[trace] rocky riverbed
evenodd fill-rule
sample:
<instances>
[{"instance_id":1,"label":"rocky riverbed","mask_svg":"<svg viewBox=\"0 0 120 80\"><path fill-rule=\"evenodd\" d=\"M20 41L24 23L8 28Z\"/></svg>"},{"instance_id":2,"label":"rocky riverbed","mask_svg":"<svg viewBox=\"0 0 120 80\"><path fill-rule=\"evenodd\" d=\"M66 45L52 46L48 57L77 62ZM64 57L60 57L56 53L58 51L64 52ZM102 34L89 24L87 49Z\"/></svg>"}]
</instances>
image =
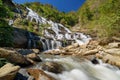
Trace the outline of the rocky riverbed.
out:
<instances>
[{"instance_id":1,"label":"rocky riverbed","mask_svg":"<svg viewBox=\"0 0 120 80\"><path fill-rule=\"evenodd\" d=\"M80 32L76 28L77 32L73 32L71 31L66 27L61 24L45 18L41 16L39 16L36 12L31 9L27 7L25 9L27 10L25 15L21 13L19 13L20 9L18 7L18 13L15 14L17 14L16 19L12 20L9 20L9 25L13 26L14 31L13 32L13 44L14 44L13 48L7 47L1 47L0 50L0 58L1 64L4 60L4 65L3 63L1 68L0 66L0 80L120 80L120 69L119 71L120 65L120 38L118 38L114 37L110 39L100 40L92 40L96 38L92 38L88 35ZM24 20L31 23L35 23L32 25L33 29L32 32L27 31L28 30L24 30L18 25L14 25L19 22L19 19ZM37 32L36 31L41 33L41 36L38 35L34 33L33 32ZM42 31L39 29L43 29Z\"/></svg>"},{"instance_id":2,"label":"rocky riverbed","mask_svg":"<svg viewBox=\"0 0 120 80\"><path fill-rule=\"evenodd\" d=\"M76 43L66 47L62 47L58 49L50 50L43 52L41 52L37 49L26 49L0 48L0 57L5 58L10 62L0 68L1 73L0 74L0 79L3 80L12 80L15 78L15 80L20 80L18 79L25 80L33 80L31 79L40 80L80 80L82 77L83 79L82 80L107 80L105 79L113 80L113 78L116 80L119 80L120 78L120 70L119 72L120 64L120 58L119 60L120 54L120 42L116 42L110 43L107 45L101 46L99 42L100 41L91 40L88 44L80 45ZM109 77L106 75L112 76L113 73L115 77ZM104 71L101 73L100 69ZM8 75L13 75L9 77ZM101 76L99 75L105 75L103 76L99 77ZM103 72L105 71L106 73ZM15 76L16 73L16 78Z\"/></svg>"}]
</instances>

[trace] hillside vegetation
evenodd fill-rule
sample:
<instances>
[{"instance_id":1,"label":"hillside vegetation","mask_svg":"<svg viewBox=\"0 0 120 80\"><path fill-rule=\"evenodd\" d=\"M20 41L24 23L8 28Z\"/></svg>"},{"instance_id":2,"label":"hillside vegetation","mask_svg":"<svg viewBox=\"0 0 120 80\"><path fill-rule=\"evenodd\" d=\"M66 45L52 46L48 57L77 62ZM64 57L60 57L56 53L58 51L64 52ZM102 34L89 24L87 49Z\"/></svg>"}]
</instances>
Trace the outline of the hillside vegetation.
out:
<instances>
[{"instance_id":1,"label":"hillside vegetation","mask_svg":"<svg viewBox=\"0 0 120 80\"><path fill-rule=\"evenodd\" d=\"M30 3L25 3L24 6L26 6L30 8L39 14L39 15L44 17L48 19L62 24L68 27L73 26L78 22L78 18L76 12L70 11L72 12L67 13L58 11L58 10L51 5L49 4L42 4L39 2L34 2Z\"/></svg>"},{"instance_id":2,"label":"hillside vegetation","mask_svg":"<svg viewBox=\"0 0 120 80\"><path fill-rule=\"evenodd\" d=\"M52 20L54 22L60 23L69 28L73 26L78 23L79 18L78 17L76 12L72 11L67 13L58 11L56 8L49 4L42 4L39 2L32 2L28 3L15 5L21 10L22 17L22 19L18 13L17 16L17 17L14 22L14 25L20 28L27 30L31 32L33 32L37 34L42 36L42 32L45 28L51 26L46 24L39 25L33 21L34 22L30 22L30 21L26 19L26 13L27 15L26 7L28 7L37 13L39 16L44 17L48 20Z\"/></svg>"},{"instance_id":3,"label":"hillside vegetation","mask_svg":"<svg viewBox=\"0 0 120 80\"><path fill-rule=\"evenodd\" d=\"M11 18L12 17L12 13L8 7L3 4L2 0L0 0L0 46L12 46L12 32L13 30L11 26L9 26L7 21L6 20L7 18Z\"/></svg>"},{"instance_id":4,"label":"hillside vegetation","mask_svg":"<svg viewBox=\"0 0 120 80\"><path fill-rule=\"evenodd\" d=\"M83 5L78 11L79 19L80 28L83 29L87 30L87 33L101 38L102 37L110 37L115 36L120 37L120 0L86 0L86 1Z\"/></svg>"},{"instance_id":5,"label":"hillside vegetation","mask_svg":"<svg viewBox=\"0 0 120 80\"><path fill-rule=\"evenodd\" d=\"M86 33L99 38L110 37L117 36L115 37L120 37L120 0L86 0L86 1L80 9L76 12L72 11L68 13L58 11L57 9L52 6L48 4L42 4L39 2L34 2L22 4L16 4L16 5L12 3L12 0L0 0L0 38L0 46L11 46L12 40L12 31L13 31L12 27L8 25L8 20L13 19L14 21L14 26L18 27L16 28L21 28L35 33L41 36L43 29L50 25L39 25L34 22L30 22L30 21L26 19L26 15L27 11L26 10L26 6L30 8L36 12L41 16L47 18L45 19L51 20L55 22L60 23L69 28L77 24L79 24L80 30L78 31L81 31L86 32ZM19 13L15 12L16 9L20 9L21 11L21 13ZM36 29L41 28L38 30ZM73 28L75 28L74 26ZM77 28L76 30L78 30Z\"/></svg>"}]
</instances>

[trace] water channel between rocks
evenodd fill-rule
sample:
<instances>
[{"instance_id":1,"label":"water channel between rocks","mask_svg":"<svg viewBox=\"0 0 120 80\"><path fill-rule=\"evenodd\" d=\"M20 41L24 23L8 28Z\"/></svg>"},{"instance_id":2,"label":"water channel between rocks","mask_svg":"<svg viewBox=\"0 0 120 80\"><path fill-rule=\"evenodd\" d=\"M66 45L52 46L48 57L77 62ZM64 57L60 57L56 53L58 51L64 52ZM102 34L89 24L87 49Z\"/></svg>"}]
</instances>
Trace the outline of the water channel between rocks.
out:
<instances>
[{"instance_id":1,"label":"water channel between rocks","mask_svg":"<svg viewBox=\"0 0 120 80\"><path fill-rule=\"evenodd\" d=\"M51 72L45 71L45 72L53 77L57 80L120 80L120 72L119 68L118 68L114 66L112 66L109 64L101 63L103 62L99 60L99 64L92 64L91 62L84 59L80 59L76 57L72 57L68 56L64 57L58 56L54 57L56 56L44 55L45 54L39 56L42 57L43 62L42 63L47 62L45 61L56 62L62 65L65 69L62 73L58 74L53 73ZM29 68L41 69L41 63L39 63L36 65ZM21 73L24 75L29 77L27 73L26 74L26 69L21 69L20 72ZM29 80L29 78L27 79ZM57 67L56 68L57 70Z\"/></svg>"}]
</instances>

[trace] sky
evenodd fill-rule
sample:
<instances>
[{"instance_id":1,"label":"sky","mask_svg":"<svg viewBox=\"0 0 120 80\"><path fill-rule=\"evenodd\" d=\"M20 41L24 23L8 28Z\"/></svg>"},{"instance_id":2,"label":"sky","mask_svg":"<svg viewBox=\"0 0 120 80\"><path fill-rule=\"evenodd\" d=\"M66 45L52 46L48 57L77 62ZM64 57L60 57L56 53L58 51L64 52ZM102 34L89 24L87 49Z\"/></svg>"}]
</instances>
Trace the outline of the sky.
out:
<instances>
[{"instance_id":1,"label":"sky","mask_svg":"<svg viewBox=\"0 0 120 80\"><path fill-rule=\"evenodd\" d=\"M53 5L55 7L60 11L68 12L71 11L75 11L79 9L82 4L83 4L85 0L12 0L16 3L20 3L21 4L27 2L34 2L35 1L40 2L45 4L46 3Z\"/></svg>"}]
</instances>

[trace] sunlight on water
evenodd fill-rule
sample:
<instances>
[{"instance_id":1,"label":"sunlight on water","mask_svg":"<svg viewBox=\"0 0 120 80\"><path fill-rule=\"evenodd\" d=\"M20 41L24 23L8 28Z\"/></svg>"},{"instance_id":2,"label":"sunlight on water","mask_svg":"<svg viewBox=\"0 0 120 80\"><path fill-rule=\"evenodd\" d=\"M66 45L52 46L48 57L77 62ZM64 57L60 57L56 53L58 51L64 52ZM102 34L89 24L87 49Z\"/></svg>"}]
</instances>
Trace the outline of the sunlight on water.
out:
<instances>
[{"instance_id":1,"label":"sunlight on water","mask_svg":"<svg viewBox=\"0 0 120 80\"><path fill-rule=\"evenodd\" d=\"M54 61L62 64L66 69L66 71L65 71L61 74L54 74L49 72L48 74L49 74L56 78L56 79L65 80L120 80L120 72L118 68L116 67L110 66L112 65L106 64L104 62L104 66L103 64L99 64L95 65L88 61L81 62L76 60L77 59L70 58L72 57L66 57L68 58L53 59L47 59L47 61Z\"/></svg>"}]
</instances>

